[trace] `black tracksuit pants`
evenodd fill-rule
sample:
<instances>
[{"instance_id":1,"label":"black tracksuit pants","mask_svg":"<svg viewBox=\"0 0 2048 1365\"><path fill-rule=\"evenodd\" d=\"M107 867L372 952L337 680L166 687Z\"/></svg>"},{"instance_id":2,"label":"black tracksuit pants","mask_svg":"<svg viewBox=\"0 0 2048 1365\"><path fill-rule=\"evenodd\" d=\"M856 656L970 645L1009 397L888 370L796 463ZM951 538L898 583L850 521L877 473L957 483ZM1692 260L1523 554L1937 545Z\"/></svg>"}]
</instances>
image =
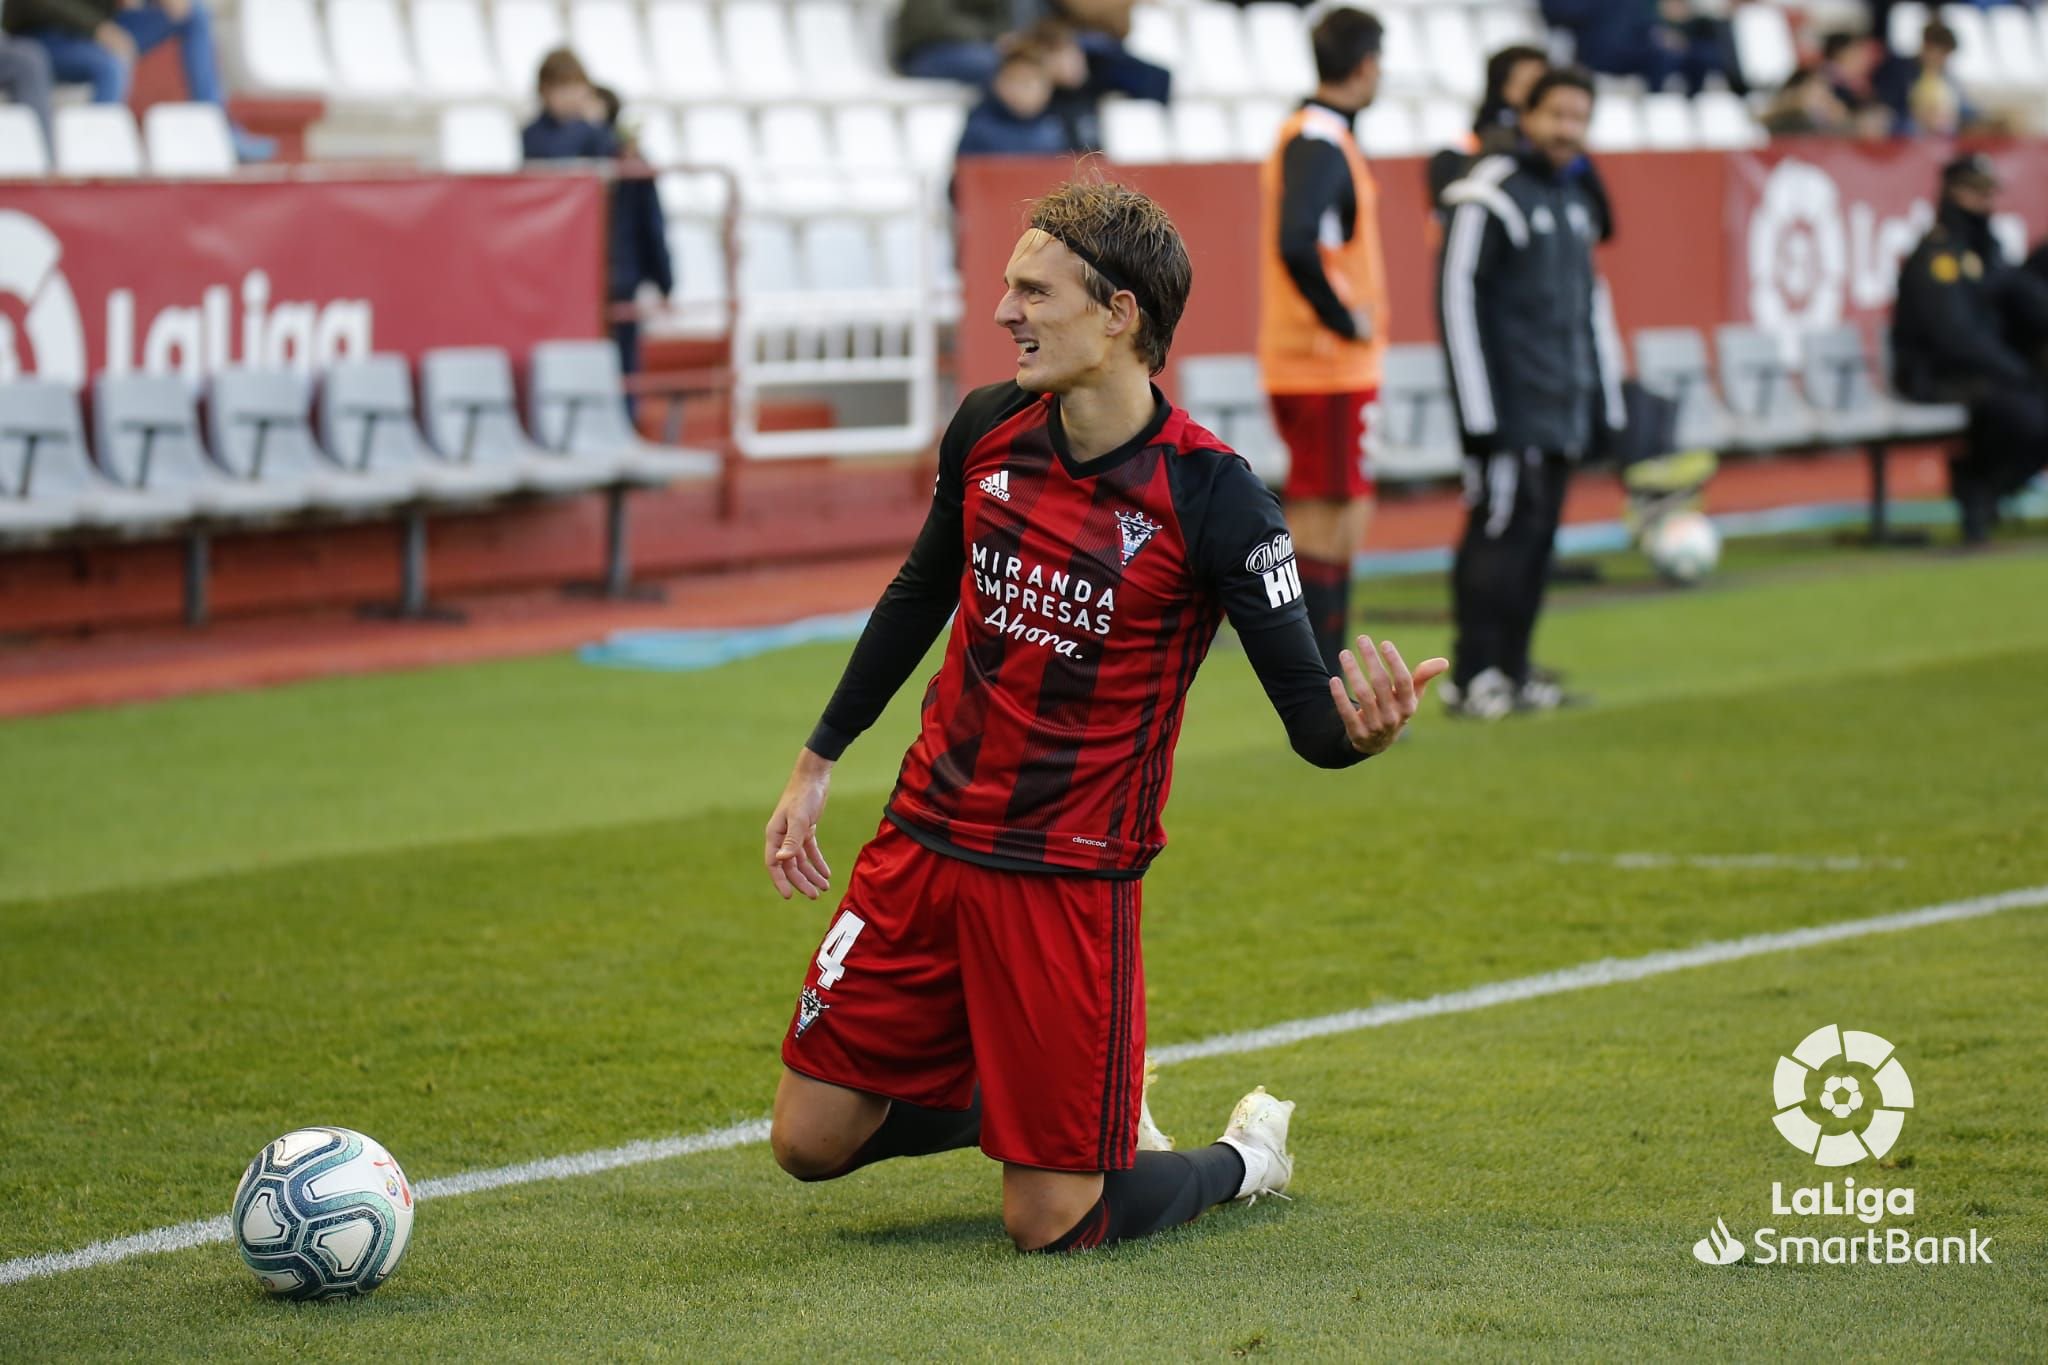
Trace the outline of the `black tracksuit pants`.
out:
<instances>
[{"instance_id":1,"label":"black tracksuit pants","mask_svg":"<svg viewBox=\"0 0 2048 1365\"><path fill-rule=\"evenodd\" d=\"M1571 466L1566 456L1534 450L1466 458L1464 476L1467 522L1453 565L1453 601L1456 635L1452 680L1462 689L1488 668L1498 668L1518 685L1528 679L1531 640L1548 579Z\"/></svg>"}]
</instances>

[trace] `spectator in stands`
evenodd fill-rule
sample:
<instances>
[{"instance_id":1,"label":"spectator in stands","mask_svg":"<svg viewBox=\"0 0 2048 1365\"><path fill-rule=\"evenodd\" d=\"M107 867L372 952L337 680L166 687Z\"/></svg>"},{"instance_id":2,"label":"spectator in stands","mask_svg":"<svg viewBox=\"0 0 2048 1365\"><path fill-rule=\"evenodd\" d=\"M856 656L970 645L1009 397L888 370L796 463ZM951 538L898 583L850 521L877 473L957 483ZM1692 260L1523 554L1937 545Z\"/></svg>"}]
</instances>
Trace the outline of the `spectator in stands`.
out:
<instances>
[{"instance_id":1,"label":"spectator in stands","mask_svg":"<svg viewBox=\"0 0 2048 1365\"><path fill-rule=\"evenodd\" d=\"M1850 112L1837 97L1823 67L1812 65L1799 67L1775 95L1760 119L1763 126L1773 137L1816 135L1845 136L1856 132L1856 124Z\"/></svg>"},{"instance_id":2,"label":"spectator in stands","mask_svg":"<svg viewBox=\"0 0 2048 1365\"><path fill-rule=\"evenodd\" d=\"M621 101L614 91L601 86L593 87L602 125L612 136L621 171L614 183L608 247L608 300L615 310L611 327L624 375L640 371L640 326L637 315L628 312L644 285L652 285L664 299L674 292L675 282L664 214L652 168L642 157L635 128L621 122ZM629 413L638 407L634 400L628 397Z\"/></svg>"},{"instance_id":3,"label":"spectator in stands","mask_svg":"<svg viewBox=\"0 0 2048 1365\"><path fill-rule=\"evenodd\" d=\"M1919 133L1950 137L1978 120L1978 114L1953 73L1952 62L1959 42L1953 30L1938 20L1930 21L1923 31L1920 56L1912 59L1894 56L1881 66L1874 81L1878 98L1890 108L1894 119L1893 130L1900 135Z\"/></svg>"},{"instance_id":4,"label":"spectator in stands","mask_svg":"<svg viewBox=\"0 0 2048 1365\"><path fill-rule=\"evenodd\" d=\"M1746 89L1732 57L1726 22L1705 14L1690 0L1542 0L1542 11L1547 21L1574 34L1578 61L1601 73L1640 77L1655 91L1675 78L1681 81L1687 94L1698 94L1711 78L1718 77L1740 94Z\"/></svg>"},{"instance_id":5,"label":"spectator in stands","mask_svg":"<svg viewBox=\"0 0 2048 1365\"><path fill-rule=\"evenodd\" d=\"M1102 98L1111 94L1166 103L1170 95L1171 77L1167 70L1129 54L1117 39L1105 33L1079 30L1065 20L1048 18L1033 26L1025 36L1039 47L1042 60L1053 81L1052 110L1065 127L1069 152L1084 153L1102 150L1098 111Z\"/></svg>"},{"instance_id":6,"label":"spectator in stands","mask_svg":"<svg viewBox=\"0 0 2048 1365\"><path fill-rule=\"evenodd\" d=\"M40 44L0 36L0 98L27 106L39 120L46 142L51 135L53 78L48 54Z\"/></svg>"},{"instance_id":7,"label":"spectator in stands","mask_svg":"<svg viewBox=\"0 0 2048 1365\"><path fill-rule=\"evenodd\" d=\"M992 82L1002 61L997 42L1014 26L1016 7L1011 0L904 0L895 23L894 52L897 71L908 77L952 80L983 87Z\"/></svg>"},{"instance_id":8,"label":"spectator in stands","mask_svg":"<svg viewBox=\"0 0 2048 1365\"><path fill-rule=\"evenodd\" d=\"M1438 150L1429 161L1426 173L1432 204L1440 208L1443 191L1464 176L1481 156L1517 151L1521 145L1520 110L1528 91L1549 67L1548 55L1541 49L1530 45L1513 45L1493 54L1487 64L1485 93L1474 117L1472 134L1459 146Z\"/></svg>"},{"instance_id":9,"label":"spectator in stands","mask_svg":"<svg viewBox=\"0 0 2048 1365\"><path fill-rule=\"evenodd\" d=\"M1005 43L1001 62L981 103L968 115L957 150L957 157L996 155L1058 155L1071 150L1069 128L1052 106L1056 79L1048 67L1046 50L1030 39L1014 39Z\"/></svg>"},{"instance_id":10,"label":"spectator in stands","mask_svg":"<svg viewBox=\"0 0 2048 1365\"><path fill-rule=\"evenodd\" d=\"M120 103L125 100L135 59L174 37L179 46L190 100L223 106L225 92L218 71L209 10L205 0L25 0L8 0L1 23L7 32L31 39L45 48L55 80L90 84L96 103ZM230 123L235 153L243 162L267 161L277 154L275 140L254 135Z\"/></svg>"},{"instance_id":11,"label":"spectator in stands","mask_svg":"<svg viewBox=\"0 0 2048 1365\"><path fill-rule=\"evenodd\" d=\"M2048 371L2041 352L2048 343L2048 283L2006 261L1990 223L1999 183L1988 157L1968 154L1949 163L1941 174L1941 203L1935 225L1901 267L1891 330L1895 388L1912 402L1967 403L1971 417L1965 450L1951 461L1951 488L1958 505L1964 543L1979 544L1989 536L2000 500L2019 490L2048 460Z\"/></svg>"},{"instance_id":12,"label":"spectator in stands","mask_svg":"<svg viewBox=\"0 0 2048 1365\"><path fill-rule=\"evenodd\" d=\"M537 92L542 106L540 114L522 131L522 146L526 160L605 158L617 155L616 137L604 122L604 106L576 53L563 47L547 53L537 72Z\"/></svg>"},{"instance_id":13,"label":"spectator in stands","mask_svg":"<svg viewBox=\"0 0 2048 1365\"><path fill-rule=\"evenodd\" d=\"M1875 39L1859 33L1841 31L1827 35L1822 44L1822 71L1835 99L1844 108L1858 135L1881 138L1891 132L1892 112L1874 95L1873 78L1884 55L1883 48Z\"/></svg>"}]
</instances>

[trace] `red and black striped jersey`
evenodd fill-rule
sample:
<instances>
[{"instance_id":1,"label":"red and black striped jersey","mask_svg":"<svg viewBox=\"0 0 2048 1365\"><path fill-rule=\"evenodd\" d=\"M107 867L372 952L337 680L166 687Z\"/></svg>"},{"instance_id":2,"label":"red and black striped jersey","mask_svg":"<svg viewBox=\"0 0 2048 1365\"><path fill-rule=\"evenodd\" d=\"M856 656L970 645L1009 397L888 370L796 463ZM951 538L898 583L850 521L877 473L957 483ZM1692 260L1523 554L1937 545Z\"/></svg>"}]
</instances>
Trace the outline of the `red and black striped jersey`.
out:
<instances>
[{"instance_id":1,"label":"red and black striped jersey","mask_svg":"<svg viewBox=\"0 0 2048 1365\"><path fill-rule=\"evenodd\" d=\"M1156 412L1144 431L1114 452L1083 462L1071 456L1055 399L1005 383L971 393L944 437L931 512L908 561L879 603L809 747L831 759L875 719L957 607L943 664L924 692L919 733L905 759L887 810L894 823L931 848L987 865L1116 877L1139 876L1166 843L1161 821L1187 692L1224 616L1229 616L1300 754L1324 767L1354 762L1304 610L1290 537L1277 501L1238 455L1155 392Z\"/></svg>"}]
</instances>

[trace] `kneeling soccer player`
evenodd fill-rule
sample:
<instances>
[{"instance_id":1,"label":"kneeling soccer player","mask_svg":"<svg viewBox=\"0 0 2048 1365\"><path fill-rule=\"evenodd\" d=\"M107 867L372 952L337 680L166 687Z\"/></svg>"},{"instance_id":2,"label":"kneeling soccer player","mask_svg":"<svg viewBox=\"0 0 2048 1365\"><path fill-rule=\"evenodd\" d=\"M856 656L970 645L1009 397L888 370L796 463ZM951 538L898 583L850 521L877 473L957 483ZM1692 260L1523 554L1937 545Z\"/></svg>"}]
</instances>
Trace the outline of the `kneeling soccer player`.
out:
<instances>
[{"instance_id":1,"label":"kneeling soccer player","mask_svg":"<svg viewBox=\"0 0 2048 1365\"><path fill-rule=\"evenodd\" d=\"M1395 648L1361 638L1334 679L1323 668L1282 511L1246 463L1153 388L1190 291L1191 265L1176 227L1151 199L1117 185L1072 184L1038 201L1009 263L996 320L1019 346L1016 379L970 393L944 437L930 514L902 569L882 596L766 828L765 865L779 893L818 897L831 876L816 842L834 761L877 718L957 608L943 666L924 694L920 732L806 978L785 1042L771 1141L778 1164L802 1180L832 1179L879 1160L975 1145L1004 1165L1004 1226L1020 1250L1092 1248L1190 1221L1210 1205L1284 1191L1293 1170L1286 1135L1293 1106L1256 1089L1236 1107L1218 1143L1190 1152L1162 1151L1144 1107L1144 994L1139 937L1139 877L1165 844L1160 821L1187 689L1226 613L1299 755L1319 767L1341 768L1389 747L1446 661L1432 658L1411 672Z\"/></svg>"}]
</instances>

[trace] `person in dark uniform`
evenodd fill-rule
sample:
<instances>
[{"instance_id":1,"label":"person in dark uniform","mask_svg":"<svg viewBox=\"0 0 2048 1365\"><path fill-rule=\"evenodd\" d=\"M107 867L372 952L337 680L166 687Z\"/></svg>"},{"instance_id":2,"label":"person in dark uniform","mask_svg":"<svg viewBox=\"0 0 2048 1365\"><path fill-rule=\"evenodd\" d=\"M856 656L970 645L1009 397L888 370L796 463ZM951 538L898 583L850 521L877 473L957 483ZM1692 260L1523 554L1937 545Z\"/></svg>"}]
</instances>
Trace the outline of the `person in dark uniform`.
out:
<instances>
[{"instance_id":1,"label":"person in dark uniform","mask_svg":"<svg viewBox=\"0 0 2048 1365\"><path fill-rule=\"evenodd\" d=\"M1626 426L1619 341L1592 253L1605 227L1603 206L1574 168L1581 163L1594 97L1591 77L1577 69L1552 69L1535 82L1521 116L1528 145L1516 154L1485 157L1442 196L1450 217L1440 266L1439 314L1464 449L1467 523L1454 563L1455 660L1445 699L1451 714L1490 720L1518 711L1554 709L1568 700L1558 685L1533 671L1528 653L1551 564L1568 469Z\"/></svg>"},{"instance_id":2,"label":"person in dark uniform","mask_svg":"<svg viewBox=\"0 0 2048 1365\"><path fill-rule=\"evenodd\" d=\"M1940 207L1934 227L1902 265L1891 329L1894 386L1901 396L1916 402L1967 404L1971 417L1964 451L1951 459L1951 488L1958 505L1964 542L1976 545L1988 538L2001 499L2014 493L2048 462L2048 369L2042 362L2048 339L2048 282L2008 261L1993 234L1990 221L1999 185L1993 165L1983 155L1967 155L1950 162L1942 171Z\"/></svg>"}]
</instances>

